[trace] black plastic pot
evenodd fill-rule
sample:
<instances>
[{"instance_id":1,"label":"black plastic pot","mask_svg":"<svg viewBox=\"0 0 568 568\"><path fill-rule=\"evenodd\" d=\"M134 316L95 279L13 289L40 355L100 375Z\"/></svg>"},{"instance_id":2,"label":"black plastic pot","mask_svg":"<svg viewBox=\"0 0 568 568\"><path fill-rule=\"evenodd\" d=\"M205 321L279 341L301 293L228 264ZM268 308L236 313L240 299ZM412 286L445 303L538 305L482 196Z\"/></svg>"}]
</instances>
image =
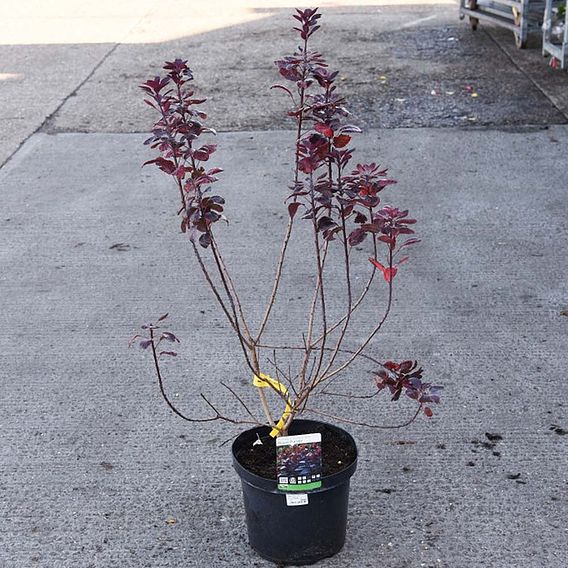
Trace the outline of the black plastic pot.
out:
<instances>
[{"instance_id":1,"label":"black plastic pot","mask_svg":"<svg viewBox=\"0 0 568 568\"><path fill-rule=\"evenodd\" d=\"M357 458L343 471L322 478L321 488L306 492L309 504L294 506L288 506L286 493L277 489L277 481L264 478L254 474L243 467L237 458L240 448L249 447L257 439L257 435L266 436L269 432L268 427L259 427L244 432L235 440L232 447L234 467L241 479L249 540L250 545L264 558L279 564L306 565L334 555L342 549L345 541L350 479L357 467ZM352 446L356 456L356 445L350 434L338 427L312 420L295 420L288 431L290 435L316 432L323 426L335 432Z\"/></svg>"}]
</instances>

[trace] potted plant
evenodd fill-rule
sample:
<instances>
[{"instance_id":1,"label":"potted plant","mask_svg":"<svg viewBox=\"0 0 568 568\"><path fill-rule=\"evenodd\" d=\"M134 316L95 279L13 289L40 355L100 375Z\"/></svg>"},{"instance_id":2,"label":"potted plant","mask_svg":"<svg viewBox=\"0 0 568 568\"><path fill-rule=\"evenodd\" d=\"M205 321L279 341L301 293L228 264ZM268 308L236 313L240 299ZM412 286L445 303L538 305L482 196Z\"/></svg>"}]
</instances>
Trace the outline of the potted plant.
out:
<instances>
[{"instance_id":1,"label":"potted plant","mask_svg":"<svg viewBox=\"0 0 568 568\"><path fill-rule=\"evenodd\" d=\"M344 430L326 421L379 428L383 426L358 420L355 414L337 416L321 409L315 402L322 396L343 396L346 402L372 397L388 389L394 402L404 394L416 402L416 411L402 425L409 424L422 413L432 416L431 404L439 402L440 387L422 381L422 370L415 361L381 362L364 351L383 326L391 310L395 283L400 268L408 259L405 252L420 240L413 236L415 220L409 217L408 212L382 203L380 193L395 182L377 163L357 163L350 145L352 135L361 131L348 122L349 114L336 86L337 72L331 71L321 54L311 49L310 40L319 27L317 8L295 12L301 44L293 54L275 62L281 77L288 83L273 86L288 97L291 107L287 113L295 125L293 177L286 200L288 220L268 300L258 327L253 330L216 237L224 218L225 199L212 190L222 170L209 165L217 145L202 140L215 131L205 126L206 114L200 109L205 100L196 96L190 86L194 76L184 60L177 59L164 65L165 76L149 80L141 86L147 97L145 101L160 115L146 144L160 153L149 161L171 177L177 189L181 226L204 278L237 339L258 396L260 413L252 409L249 401L230 384L220 383L243 408L242 418L223 412L205 393L200 396L209 415L190 416L175 405L165 390L161 360L177 353L163 346L180 340L164 327L167 315L145 326L133 339L151 352L161 394L173 412L188 422L224 421L249 427L235 439L232 447L234 468L241 477L250 543L264 557L279 563L308 564L334 554L342 548L345 537L349 481L357 466L357 450L353 438ZM264 339L279 292L290 243L297 223L308 223L315 281L301 336L292 344L272 345ZM377 290L385 295L385 306L356 349L344 348L354 315ZM377 367L370 380L374 392L357 396L336 392L337 382L361 356ZM331 319L326 281L343 278L346 308L341 318ZM369 251L369 271L361 290L354 285L352 258L366 245ZM296 369L278 364L280 352L296 355ZM342 272L330 274L329 259L334 254L341 258ZM308 414L317 420L301 419Z\"/></svg>"}]
</instances>

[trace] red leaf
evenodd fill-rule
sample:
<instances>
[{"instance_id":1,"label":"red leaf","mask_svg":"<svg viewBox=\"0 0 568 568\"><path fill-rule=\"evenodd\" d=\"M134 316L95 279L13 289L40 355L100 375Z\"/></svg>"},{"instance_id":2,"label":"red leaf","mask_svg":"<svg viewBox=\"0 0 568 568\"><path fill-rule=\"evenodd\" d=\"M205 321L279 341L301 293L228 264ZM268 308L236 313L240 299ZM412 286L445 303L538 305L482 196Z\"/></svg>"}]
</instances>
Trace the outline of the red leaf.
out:
<instances>
[{"instance_id":1,"label":"red leaf","mask_svg":"<svg viewBox=\"0 0 568 568\"><path fill-rule=\"evenodd\" d=\"M323 123L317 123L314 125L314 129L319 133L328 138L332 137L334 133L331 127Z\"/></svg>"},{"instance_id":2,"label":"red leaf","mask_svg":"<svg viewBox=\"0 0 568 568\"><path fill-rule=\"evenodd\" d=\"M288 212L291 219L296 215L298 209L301 204L299 202L295 202L288 205Z\"/></svg>"},{"instance_id":3,"label":"red leaf","mask_svg":"<svg viewBox=\"0 0 568 568\"><path fill-rule=\"evenodd\" d=\"M371 223L366 223L361 225L361 229L373 233L378 233L380 230L377 226Z\"/></svg>"},{"instance_id":4,"label":"red leaf","mask_svg":"<svg viewBox=\"0 0 568 568\"><path fill-rule=\"evenodd\" d=\"M377 268L384 272L386 270L384 266L377 260L372 257L369 257L369 261Z\"/></svg>"},{"instance_id":5,"label":"red leaf","mask_svg":"<svg viewBox=\"0 0 568 568\"><path fill-rule=\"evenodd\" d=\"M342 148L344 147L350 142L351 138L350 136L343 134L342 135L336 136L333 141L334 146L337 148Z\"/></svg>"},{"instance_id":6,"label":"red leaf","mask_svg":"<svg viewBox=\"0 0 568 568\"><path fill-rule=\"evenodd\" d=\"M298 166L300 170L304 173L308 174L313 172L316 168L312 161L309 157L304 157L306 158L302 158L298 163Z\"/></svg>"},{"instance_id":7,"label":"red leaf","mask_svg":"<svg viewBox=\"0 0 568 568\"><path fill-rule=\"evenodd\" d=\"M154 160L154 162L161 170L170 175L174 173L176 169L174 162L161 157L159 157ZM147 162L150 163L152 162Z\"/></svg>"},{"instance_id":8,"label":"red leaf","mask_svg":"<svg viewBox=\"0 0 568 568\"><path fill-rule=\"evenodd\" d=\"M393 266L392 268L386 268L383 272L384 277L385 279L388 283L392 282L393 279L397 272L397 268Z\"/></svg>"},{"instance_id":9,"label":"red leaf","mask_svg":"<svg viewBox=\"0 0 568 568\"><path fill-rule=\"evenodd\" d=\"M429 407L425 407L424 409L424 413L427 417L431 417L433 416L433 412L432 411Z\"/></svg>"},{"instance_id":10,"label":"red leaf","mask_svg":"<svg viewBox=\"0 0 568 568\"><path fill-rule=\"evenodd\" d=\"M397 268L395 266L391 267L387 267L383 266L380 262L373 258L369 256L369 261L377 268L383 273L384 278L386 282L390 283L393 279L397 272Z\"/></svg>"}]
</instances>

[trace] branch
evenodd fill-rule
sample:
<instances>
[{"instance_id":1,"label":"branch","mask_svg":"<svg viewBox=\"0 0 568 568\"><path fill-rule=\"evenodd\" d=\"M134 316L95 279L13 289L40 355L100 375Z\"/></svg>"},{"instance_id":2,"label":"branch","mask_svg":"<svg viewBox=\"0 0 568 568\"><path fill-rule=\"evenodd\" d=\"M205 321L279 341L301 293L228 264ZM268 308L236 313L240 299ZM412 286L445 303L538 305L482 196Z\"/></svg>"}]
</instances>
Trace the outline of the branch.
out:
<instances>
[{"instance_id":1,"label":"branch","mask_svg":"<svg viewBox=\"0 0 568 568\"><path fill-rule=\"evenodd\" d=\"M257 335L253 342L255 345L259 342L261 338L269 319L270 314L275 302L279 285L281 280L282 271L286 253L293 226L293 218L289 218L288 224L282 246L275 276L271 293Z\"/></svg>"},{"instance_id":2,"label":"branch","mask_svg":"<svg viewBox=\"0 0 568 568\"><path fill-rule=\"evenodd\" d=\"M350 359L336 369L322 376L314 385L315 386L341 372L350 365L367 346L382 327L388 316L392 305L393 293L393 289L392 280L388 282L389 289L387 307L384 316L358 350L354 353ZM389 249L389 267L392 268L392 251Z\"/></svg>"},{"instance_id":3,"label":"branch","mask_svg":"<svg viewBox=\"0 0 568 568\"><path fill-rule=\"evenodd\" d=\"M347 291L347 299L348 305L346 317L344 320L344 324L332 354L322 375L324 376L330 370L334 363L342 343L345 337L350 321L353 310L352 307L352 294L350 268L350 257L347 240L347 235L346 224L344 214L344 208L343 205L340 206L342 225L343 245L345 272ZM317 384L318 377L316 373L313 379L312 385ZM341 170L339 170L338 179L341 180ZM323 346L325 342L325 338L321 345Z\"/></svg>"},{"instance_id":4,"label":"branch","mask_svg":"<svg viewBox=\"0 0 568 568\"><path fill-rule=\"evenodd\" d=\"M224 272L223 265L217 250L216 242L210 230L209 232L214 259L233 314L232 320L234 324L233 328L239 340L247 366L249 367L255 377L261 375L255 348L251 345L252 339L247 327L248 338L244 337L239 324L239 319L232 293ZM271 413L266 396L262 388L259 388L258 391L261 404L269 425L274 426L274 420ZM252 364L246 348L250 349L253 360ZM192 242L195 251L197 251L196 245Z\"/></svg>"},{"instance_id":5,"label":"branch","mask_svg":"<svg viewBox=\"0 0 568 568\"><path fill-rule=\"evenodd\" d=\"M228 390L229 390L231 394L235 397L245 410L250 417L259 425L263 425L252 413L239 395L228 385L222 381L219 383Z\"/></svg>"},{"instance_id":6,"label":"branch","mask_svg":"<svg viewBox=\"0 0 568 568\"><path fill-rule=\"evenodd\" d=\"M259 344L257 348L276 350L300 350L305 351L305 347L297 346L279 346L264 344ZM383 366L381 362L371 356L364 353L361 353L358 355L378 365ZM352 350L341 348L339 351L343 353L354 354L357 352ZM326 351L330 351L334 348L329 347L325 347Z\"/></svg>"},{"instance_id":7,"label":"branch","mask_svg":"<svg viewBox=\"0 0 568 568\"><path fill-rule=\"evenodd\" d=\"M240 318L247 336L247 343L251 344L253 343L251 334L246 321L238 293L237 292L232 279L224 261L222 255L214 238L212 231L210 231L211 243L212 250L224 285L227 291L227 295L232 297L237 307Z\"/></svg>"},{"instance_id":8,"label":"branch","mask_svg":"<svg viewBox=\"0 0 568 568\"><path fill-rule=\"evenodd\" d=\"M381 391L382 390L378 390L372 394L368 395L354 395L343 393L329 392L326 390L324 390L320 393L330 396L334 396L347 398L352 399L369 399L373 398L378 395Z\"/></svg>"},{"instance_id":9,"label":"branch","mask_svg":"<svg viewBox=\"0 0 568 568\"><path fill-rule=\"evenodd\" d=\"M327 256L329 241L325 241L323 258L320 262L319 248L316 257L318 269L315 289L309 312L307 338L304 336L305 353L300 370L300 391L304 388L305 384L306 370L309 359L313 346L311 339L313 332L313 328L318 295L322 284L323 270ZM321 348L323 353L325 347L325 340Z\"/></svg>"},{"instance_id":10,"label":"branch","mask_svg":"<svg viewBox=\"0 0 568 568\"><path fill-rule=\"evenodd\" d=\"M205 278L209 286L222 309L230 324L234 331L238 333L236 324L229 312L214 283L205 265L197 247L195 242L191 241L192 246L200 267Z\"/></svg>"},{"instance_id":11,"label":"branch","mask_svg":"<svg viewBox=\"0 0 568 568\"><path fill-rule=\"evenodd\" d=\"M156 348L154 334L154 330L150 327L150 341L155 369L160 389L162 396L167 404L174 413L181 418L189 422L210 422L221 419L221 415L215 410L216 414L214 417L206 418L190 418L177 409L173 403L170 400L165 391Z\"/></svg>"},{"instance_id":12,"label":"branch","mask_svg":"<svg viewBox=\"0 0 568 568\"><path fill-rule=\"evenodd\" d=\"M282 375L286 380L290 388L297 398L298 394L293 383L293 380L290 375L281 369L278 365L276 361L276 350L273 350L273 360L270 360L270 358L267 358L268 363L270 363L275 369L277 378L280 382L280 375ZM297 378L297 374L295 378L293 379Z\"/></svg>"},{"instance_id":13,"label":"branch","mask_svg":"<svg viewBox=\"0 0 568 568\"><path fill-rule=\"evenodd\" d=\"M293 217L290 217L282 246L272 289L259 329L258 333L254 341L255 345L259 342L261 338L269 319L270 314L275 302L281 278L282 270L285 257L293 226ZM306 87L305 82L307 70L307 38L305 41L304 62L300 92L299 112L297 116L296 148L295 155L295 161L294 184L296 187L299 177L299 165L300 157L298 147L303 131L304 111L305 113L304 104ZM282 89L289 94L294 104L294 98L290 90L283 86L279 85L275 85L270 88L278 88Z\"/></svg>"},{"instance_id":14,"label":"branch","mask_svg":"<svg viewBox=\"0 0 568 568\"><path fill-rule=\"evenodd\" d=\"M396 425L379 425L356 421L324 412L310 408L306 408L305 411L328 418L353 425L377 429L397 429L405 427L413 423L419 415L423 405L420 404L415 414L409 420L404 423Z\"/></svg>"},{"instance_id":15,"label":"branch","mask_svg":"<svg viewBox=\"0 0 568 568\"><path fill-rule=\"evenodd\" d=\"M203 393L200 393L201 398L205 401L208 406L216 413L216 419L222 420L234 424L250 424L257 425L261 424L255 421L241 420L236 420L222 415L211 402L207 399Z\"/></svg>"},{"instance_id":16,"label":"branch","mask_svg":"<svg viewBox=\"0 0 568 568\"><path fill-rule=\"evenodd\" d=\"M363 301L367 294L370 288L375 276L377 272L377 268L373 265L372 270L366 285L362 292L356 301L354 302L350 311L342 316L341 318L330 327L328 329L328 334L331 333L341 325L346 319L349 316L354 312ZM374 257L377 258L377 252L376 235L373 234L374 247ZM314 344L316 345L323 339L322 335L315 340Z\"/></svg>"}]
</instances>

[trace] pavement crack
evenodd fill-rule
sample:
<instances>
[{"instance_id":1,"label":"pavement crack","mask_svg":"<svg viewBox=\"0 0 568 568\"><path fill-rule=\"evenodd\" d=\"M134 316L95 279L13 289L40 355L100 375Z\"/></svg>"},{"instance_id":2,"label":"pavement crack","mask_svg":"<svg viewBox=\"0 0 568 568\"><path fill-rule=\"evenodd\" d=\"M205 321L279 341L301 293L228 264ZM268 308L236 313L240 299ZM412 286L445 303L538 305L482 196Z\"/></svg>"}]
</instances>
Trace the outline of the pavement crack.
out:
<instances>
[{"instance_id":1,"label":"pavement crack","mask_svg":"<svg viewBox=\"0 0 568 568\"><path fill-rule=\"evenodd\" d=\"M87 75L78 85L69 92L60 103L42 122L38 127L21 141L16 148L0 165L0 171L13 158L27 141L36 134L40 132L44 132L49 133L48 130L50 124L56 115L71 97L76 96L77 92L82 88L85 83L91 79L94 74L114 52L121 43L117 42L109 49Z\"/></svg>"},{"instance_id":2,"label":"pavement crack","mask_svg":"<svg viewBox=\"0 0 568 568\"><path fill-rule=\"evenodd\" d=\"M117 42L109 49L81 82L65 97L52 113L48 115L32 135L38 132L43 132L50 133L49 131L51 124L56 116L70 98L76 96L79 91L94 75L97 71L116 50L122 43Z\"/></svg>"}]
</instances>

